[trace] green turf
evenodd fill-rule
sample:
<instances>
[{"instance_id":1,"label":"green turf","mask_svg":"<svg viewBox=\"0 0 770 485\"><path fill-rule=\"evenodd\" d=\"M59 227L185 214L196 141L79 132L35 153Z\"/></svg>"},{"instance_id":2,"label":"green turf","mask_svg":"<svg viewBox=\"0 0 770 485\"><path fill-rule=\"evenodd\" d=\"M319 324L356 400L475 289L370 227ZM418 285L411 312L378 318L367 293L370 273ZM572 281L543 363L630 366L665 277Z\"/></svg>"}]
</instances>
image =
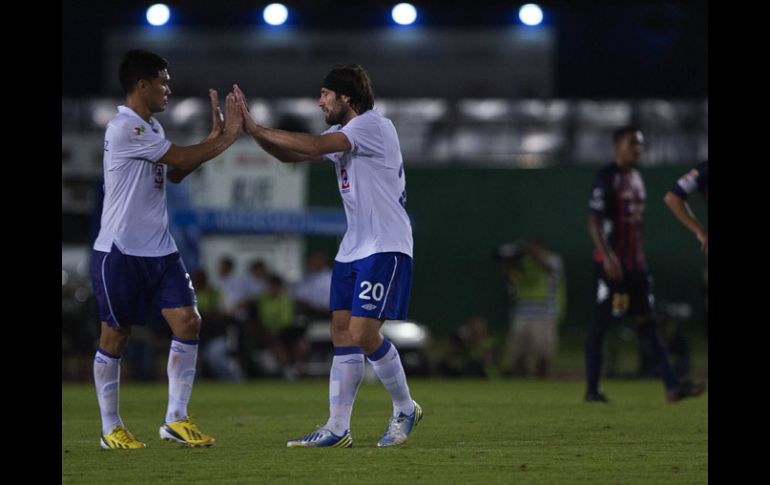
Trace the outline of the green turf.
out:
<instances>
[{"instance_id":1,"label":"green turf","mask_svg":"<svg viewBox=\"0 0 770 485\"><path fill-rule=\"evenodd\" d=\"M301 436L326 420L328 383L322 379L293 382L257 381L246 384L195 383L190 410L202 430L217 438L214 448L188 449L158 439L158 428L165 412L166 388L163 384L124 384L121 388L121 415L129 430L148 443L148 450L101 450L98 443L100 424L95 392L89 384L62 384L62 483L336 483L566 483L707 483L708 455L708 395L674 404L666 403L659 380L606 380L603 387L612 400L611 404L583 403L583 381L473 380L409 380L413 395L424 408L424 419L401 449L376 449L376 442L386 427L391 400L379 383L365 382L360 389L352 419L353 449L286 449L285 440Z\"/></svg>"}]
</instances>

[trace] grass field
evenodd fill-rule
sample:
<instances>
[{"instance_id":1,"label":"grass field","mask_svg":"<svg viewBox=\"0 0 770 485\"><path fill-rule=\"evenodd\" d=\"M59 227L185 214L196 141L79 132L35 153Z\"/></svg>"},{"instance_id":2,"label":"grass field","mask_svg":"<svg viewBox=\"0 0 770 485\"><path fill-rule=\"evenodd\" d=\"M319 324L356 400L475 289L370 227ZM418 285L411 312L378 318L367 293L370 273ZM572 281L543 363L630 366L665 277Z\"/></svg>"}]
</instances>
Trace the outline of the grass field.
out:
<instances>
[{"instance_id":1,"label":"grass field","mask_svg":"<svg viewBox=\"0 0 770 485\"><path fill-rule=\"evenodd\" d=\"M94 388L89 384L62 384L62 483L70 483L228 483L466 483L708 483L708 394L672 405L665 401L660 380L606 380L602 386L612 401L608 404L583 403L583 380L438 380L411 378L410 387L414 398L424 407L425 417L402 448L377 449L376 442L386 427L391 401L380 383L364 382L359 392L352 420L353 449L286 449L285 440L301 436L326 420L328 409L328 381L321 379L292 382L256 381L246 384L196 382L189 410L202 429L218 440L210 449L187 449L158 439L158 429L165 412L166 386L162 384L124 384L121 388L121 415L129 430L149 444L146 450L107 451L99 448L100 419Z\"/></svg>"}]
</instances>

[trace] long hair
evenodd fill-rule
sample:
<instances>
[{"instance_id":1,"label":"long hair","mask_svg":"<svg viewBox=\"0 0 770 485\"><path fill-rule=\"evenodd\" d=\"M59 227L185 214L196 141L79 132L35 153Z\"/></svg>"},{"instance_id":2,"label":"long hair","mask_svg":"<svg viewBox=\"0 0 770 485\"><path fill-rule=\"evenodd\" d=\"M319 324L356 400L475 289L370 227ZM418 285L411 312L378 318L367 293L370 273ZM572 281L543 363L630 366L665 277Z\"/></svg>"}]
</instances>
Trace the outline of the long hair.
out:
<instances>
[{"instance_id":1,"label":"long hair","mask_svg":"<svg viewBox=\"0 0 770 485\"><path fill-rule=\"evenodd\" d=\"M346 92L338 92L336 89L337 95L342 94L350 96L349 104L355 112L359 115L373 108L374 100L374 96L371 81L365 69L360 64L337 64L333 68L326 79L335 78L343 83L347 87Z\"/></svg>"}]
</instances>

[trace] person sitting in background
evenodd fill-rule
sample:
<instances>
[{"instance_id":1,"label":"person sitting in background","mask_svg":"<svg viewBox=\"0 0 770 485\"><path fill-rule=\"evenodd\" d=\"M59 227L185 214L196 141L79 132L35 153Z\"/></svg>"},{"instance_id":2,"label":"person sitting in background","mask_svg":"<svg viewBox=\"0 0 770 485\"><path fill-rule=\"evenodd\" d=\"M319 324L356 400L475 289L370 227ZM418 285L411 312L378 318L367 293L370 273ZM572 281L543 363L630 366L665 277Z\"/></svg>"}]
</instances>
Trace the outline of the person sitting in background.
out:
<instances>
[{"instance_id":1,"label":"person sitting in background","mask_svg":"<svg viewBox=\"0 0 770 485\"><path fill-rule=\"evenodd\" d=\"M304 336L304 327L295 326L295 305L291 296L286 290L283 280L280 276L273 274L267 277L267 286L265 292L256 299L256 311L253 329L259 342L268 344L282 370L284 377L291 380L296 378L300 373L304 358L305 351Z\"/></svg>"},{"instance_id":2,"label":"person sitting in background","mask_svg":"<svg viewBox=\"0 0 770 485\"><path fill-rule=\"evenodd\" d=\"M261 260L253 260L249 266L249 271L244 281L244 295L246 299L250 300L259 296L264 292L267 282L268 270L266 264Z\"/></svg>"},{"instance_id":3,"label":"person sitting in background","mask_svg":"<svg viewBox=\"0 0 770 485\"><path fill-rule=\"evenodd\" d=\"M246 280L238 276L235 272L235 261L229 256L222 256L218 262L217 273L216 277L213 282L220 294L219 305L222 312L241 321L245 321L248 317L245 303L247 292Z\"/></svg>"},{"instance_id":4,"label":"person sitting in background","mask_svg":"<svg viewBox=\"0 0 770 485\"><path fill-rule=\"evenodd\" d=\"M488 333L486 320L480 316L474 316L469 319L449 336L443 357L439 363L439 371L443 376L458 377L466 376L479 377L494 377L498 375L499 371L495 363L495 341Z\"/></svg>"},{"instance_id":5,"label":"person sitting in background","mask_svg":"<svg viewBox=\"0 0 770 485\"><path fill-rule=\"evenodd\" d=\"M195 289L198 302L198 309L201 315L208 323L202 330L200 336L201 353L204 372L210 376L227 381L241 381L244 376L238 357L241 325L238 320L223 312L221 308L221 296L219 290L209 284L207 274L204 270L198 269L191 272L191 280Z\"/></svg>"},{"instance_id":6,"label":"person sitting in background","mask_svg":"<svg viewBox=\"0 0 770 485\"><path fill-rule=\"evenodd\" d=\"M304 278L294 286L293 290L298 318L302 320L303 326L309 320L319 319L330 320L329 306L332 271L328 263L327 257L322 251L315 251L308 256L307 267L307 272Z\"/></svg>"}]
</instances>

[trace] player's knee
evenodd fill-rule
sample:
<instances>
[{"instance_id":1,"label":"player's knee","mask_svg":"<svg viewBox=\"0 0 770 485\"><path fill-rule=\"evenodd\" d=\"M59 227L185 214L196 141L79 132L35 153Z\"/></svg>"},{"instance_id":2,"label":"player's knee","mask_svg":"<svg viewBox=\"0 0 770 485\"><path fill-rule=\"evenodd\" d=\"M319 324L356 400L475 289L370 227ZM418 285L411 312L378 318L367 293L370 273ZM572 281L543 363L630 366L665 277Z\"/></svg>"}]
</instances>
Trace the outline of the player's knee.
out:
<instances>
[{"instance_id":1,"label":"player's knee","mask_svg":"<svg viewBox=\"0 0 770 485\"><path fill-rule=\"evenodd\" d=\"M121 355L128 342L130 335L130 329L122 327L117 328L107 327L102 329L99 346L105 351L115 355Z\"/></svg>"},{"instance_id":2,"label":"player's knee","mask_svg":"<svg viewBox=\"0 0 770 485\"><path fill-rule=\"evenodd\" d=\"M330 326L330 329L332 336L338 335L342 335L348 332L349 324L349 320L339 320L333 319Z\"/></svg>"},{"instance_id":3,"label":"player's knee","mask_svg":"<svg viewBox=\"0 0 770 485\"><path fill-rule=\"evenodd\" d=\"M370 353L376 350L380 342L379 336L379 332L374 331L374 332L364 328L357 327L355 328L351 328L350 332L353 343L367 353Z\"/></svg>"}]
</instances>

